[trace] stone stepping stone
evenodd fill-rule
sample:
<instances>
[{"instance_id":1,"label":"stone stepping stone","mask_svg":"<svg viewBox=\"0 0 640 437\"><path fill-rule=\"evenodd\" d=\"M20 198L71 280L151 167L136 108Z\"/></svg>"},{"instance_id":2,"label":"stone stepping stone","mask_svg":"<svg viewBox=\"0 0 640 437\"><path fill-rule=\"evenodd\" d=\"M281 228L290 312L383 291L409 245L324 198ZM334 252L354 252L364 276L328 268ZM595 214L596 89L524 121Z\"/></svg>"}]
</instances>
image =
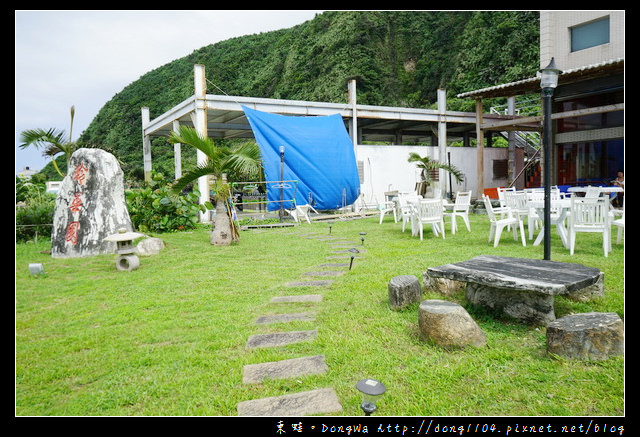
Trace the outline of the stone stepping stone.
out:
<instances>
[{"instance_id":1,"label":"stone stepping stone","mask_svg":"<svg viewBox=\"0 0 640 437\"><path fill-rule=\"evenodd\" d=\"M250 365L243 366L243 384L259 383L266 379L279 379L294 378L307 375L320 374L326 373L328 369L323 355L312 356Z\"/></svg>"},{"instance_id":2,"label":"stone stepping stone","mask_svg":"<svg viewBox=\"0 0 640 437\"><path fill-rule=\"evenodd\" d=\"M314 280L310 281L304 281L290 282L285 284L286 286L291 287L306 287L304 286L322 287L329 286L334 281L332 280Z\"/></svg>"},{"instance_id":3,"label":"stone stepping stone","mask_svg":"<svg viewBox=\"0 0 640 437\"><path fill-rule=\"evenodd\" d=\"M237 405L238 416L300 416L312 414L322 414L338 412L342 411L342 407L334 390L330 388L326 388L305 392L240 402Z\"/></svg>"},{"instance_id":4,"label":"stone stepping stone","mask_svg":"<svg viewBox=\"0 0 640 437\"><path fill-rule=\"evenodd\" d=\"M287 296L282 296L274 297L269 301L272 303L278 303L301 302L320 302L323 300L323 296L318 294L311 295Z\"/></svg>"},{"instance_id":5,"label":"stone stepping stone","mask_svg":"<svg viewBox=\"0 0 640 437\"><path fill-rule=\"evenodd\" d=\"M334 250L333 253L350 253L352 252L348 249L345 249L341 250ZM366 250L364 249L357 249L358 251L358 253L366 253Z\"/></svg>"},{"instance_id":6,"label":"stone stepping stone","mask_svg":"<svg viewBox=\"0 0 640 437\"><path fill-rule=\"evenodd\" d=\"M315 313L291 313L289 314L266 315L258 318L255 322L255 324L263 324L282 323L294 321L311 321L315 320Z\"/></svg>"},{"instance_id":7,"label":"stone stepping stone","mask_svg":"<svg viewBox=\"0 0 640 437\"><path fill-rule=\"evenodd\" d=\"M356 246L360 246L360 243L353 241L343 240L341 241L336 241L329 244L334 245L342 245L352 247L358 245Z\"/></svg>"},{"instance_id":8,"label":"stone stepping stone","mask_svg":"<svg viewBox=\"0 0 640 437\"><path fill-rule=\"evenodd\" d=\"M352 256L342 255L330 255L332 256L327 256L326 259L350 259L351 257ZM354 259L362 259L362 257L356 256L354 256Z\"/></svg>"},{"instance_id":9,"label":"stone stepping stone","mask_svg":"<svg viewBox=\"0 0 640 437\"><path fill-rule=\"evenodd\" d=\"M343 275L347 272L345 271L331 271L328 270L324 271L313 271L304 273L305 276L339 276Z\"/></svg>"},{"instance_id":10,"label":"stone stepping stone","mask_svg":"<svg viewBox=\"0 0 640 437\"><path fill-rule=\"evenodd\" d=\"M306 331L297 331L263 334L250 336L246 344L246 349L282 346L295 343L313 340L317 335L317 330L308 330Z\"/></svg>"},{"instance_id":11,"label":"stone stepping stone","mask_svg":"<svg viewBox=\"0 0 640 437\"><path fill-rule=\"evenodd\" d=\"M327 264L322 264L318 266L321 267L331 267L329 268L336 267L348 267L349 265L349 263L325 263Z\"/></svg>"}]
</instances>

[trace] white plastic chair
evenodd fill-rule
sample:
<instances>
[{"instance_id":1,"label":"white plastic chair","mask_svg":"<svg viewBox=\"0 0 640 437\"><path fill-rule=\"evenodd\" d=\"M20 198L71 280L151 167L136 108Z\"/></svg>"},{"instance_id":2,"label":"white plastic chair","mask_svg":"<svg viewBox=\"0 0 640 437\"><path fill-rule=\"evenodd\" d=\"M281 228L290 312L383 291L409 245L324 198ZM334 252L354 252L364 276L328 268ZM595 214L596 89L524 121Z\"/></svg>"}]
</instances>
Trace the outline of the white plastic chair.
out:
<instances>
[{"instance_id":1,"label":"white plastic chair","mask_svg":"<svg viewBox=\"0 0 640 437\"><path fill-rule=\"evenodd\" d=\"M504 211L505 217L501 218L498 217L494 209L488 196L483 195L484 204L491 223L491 226L489 236L489 242L494 238L494 247L498 246L503 229L508 226L513 226L513 232L514 240L518 240L517 233L517 229L519 226L523 246L526 246L526 243L523 224L518 218L514 217L510 209L507 206Z\"/></svg>"},{"instance_id":2,"label":"white plastic chair","mask_svg":"<svg viewBox=\"0 0 640 437\"><path fill-rule=\"evenodd\" d=\"M290 214L297 223L300 223L303 219L307 221L307 223L311 224L311 218L309 213L310 209L317 213L311 205L305 204L307 205L296 205L294 209L290 210L284 210Z\"/></svg>"},{"instance_id":3,"label":"white plastic chair","mask_svg":"<svg viewBox=\"0 0 640 437\"><path fill-rule=\"evenodd\" d=\"M399 219L402 219L402 232L404 232L406 227L406 223L411 222L415 207L414 207L422 197L416 193L407 194L401 193L398 197L398 211Z\"/></svg>"},{"instance_id":4,"label":"white plastic chair","mask_svg":"<svg viewBox=\"0 0 640 437\"><path fill-rule=\"evenodd\" d=\"M574 254L576 235L578 232L603 233L603 247L604 255L606 258L611 247L610 236L611 231L610 227L609 204L608 199L603 197L591 198L581 197L583 198L571 197L571 209L569 217L569 226L568 235L570 255Z\"/></svg>"},{"instance_id":5,"label":"white plastic chair","mask_svg":"<svg viewBox=\"0 0 640 437\"><path fill-rule=\"evenodd\" d=\"M422 199L419 202L413 216L412 230L415 236L416 230L419 234L422 241L423 239L423 228L425 224L431 224L433 231L436 236L441 232L443 240L445 237L443 211L443 204L442 199Z\"/></svg>"},{"instance_id":6,"label":"white plastic chair","mask_svg":"<svg viewBox=\"0 0 640 437\"><path fill-rule=\"evenodd\" d=\"M380 217L379 224L383 224L382 223L384 216L387 212L392 212L394 218L394 222L397 223L398 220L396 204L395 198L397 200L398 194L397 190L392 192L384 192L385 198L385 202L379 205L380 213Z\"/></svg>"},{"instance_id":7,"label":"white plastic chair","mask_svg":"<svg viewBox=\"0 0 640 437\"><path fill-rule=\"evenodd\" d=\"M621 218L613 220L612 220L611 224L617 227L617 237L616 242L617 244L621 244L624 231L625 227L625 201L623 197L623 205L622 214Z\"/></svg>"},{"instance_id":8,"label":"white plastic chair","mask_svg":"<svg viewBox=\"0 0 640 437\"><path fill-rule=\"evenodd\" d=\"M471 203L471 198L472 192L468 191L466 192L457 192L455 201L453 207L452 211L448 212L444 211L444 217L451 217L451 233L455 234L457 227L457 217L461 217L470 233L470 227L469 216L468 216Z\"/></svg>"},{"instance_id":9,"label":"white plastic chair","mask_svg":"<svg viewBox=\"0 0 640 437\"><path fill-rule=\"evenodd\" d=\"M498 214L502 217L506 216L508 208L507 204L506 206L505 192L515 192L517 188L513 187L504 188L506 187L498 187L497 189L498 197L500 205L498 208L494 208L494 213Z\"/></svg>"}]
</instances>

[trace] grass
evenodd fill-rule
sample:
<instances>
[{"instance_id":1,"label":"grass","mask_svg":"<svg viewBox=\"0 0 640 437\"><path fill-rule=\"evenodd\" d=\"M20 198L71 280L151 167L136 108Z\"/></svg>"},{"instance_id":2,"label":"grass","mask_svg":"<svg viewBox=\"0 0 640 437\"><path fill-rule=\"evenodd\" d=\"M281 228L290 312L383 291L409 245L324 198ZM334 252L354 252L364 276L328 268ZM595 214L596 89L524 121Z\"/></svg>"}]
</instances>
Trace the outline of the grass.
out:
<instances>
[{"instance_id":1,"label":"grass","mask_svg":"<svg viewBox=\"0 0 640 437\"><path fill-rule=\"evenodd\" d=\"M448 351L423 341L418 333L416 304L402 311L389 310L387 285L392 276L410 274L421 278L427 267L461 261L483 253L542 259L543 247L523 246L504 233L498 249L488 243L488 217L472 214L472 233L463 228L443 240L426 231L424 241L412 237L388 216L381 226L376 218L333 223L331 235L360 243L360 232L366 232L363 258L354 260L354 268L325 289L322 303L272 304L268 300L279 295L317 293L318 289L284 287L285 282L304 280L304 273L318 268L332 252L330 243L296 235L303 230L329 235L327 223L303 224L296 228L242 231L240 243L229 247L210 246L207 230L160 235L167 247L159 255L141 258L140 268L131 272L116 271L113 254L81 259L54 259L44 252L49 249L48 241L16 245L16 416L192 416L235 416L237 402L328 387L334 388L344 409L339 415L361 416L355 382L371 376L383 382L388 390L379 405L379 415L398 416L624 416L624 357L614 357L602 362L573 361L547 355L545 328L526 325L468 306L462 293L446 298L463 304L487 335L487 347ZM624 317L624 246L616 245L607 259L602 255L600 235L579 234L575 256L570 257L554 230L551 259L598 267L605 273L605 297L583 304L556 297L556 316L590 311L615 312ZM329 369L326 374L243 386L242 369L246 365L323 353ZM317 340L277 348L245 350L247 339L256 333L318 328ZM255 319L265 314L317 311L316 321L256 326ZM38 278L29 275L28 263L43 262L46 274ZM425 291L423 299L443 297Z\"/></svg>"}]
</instances>

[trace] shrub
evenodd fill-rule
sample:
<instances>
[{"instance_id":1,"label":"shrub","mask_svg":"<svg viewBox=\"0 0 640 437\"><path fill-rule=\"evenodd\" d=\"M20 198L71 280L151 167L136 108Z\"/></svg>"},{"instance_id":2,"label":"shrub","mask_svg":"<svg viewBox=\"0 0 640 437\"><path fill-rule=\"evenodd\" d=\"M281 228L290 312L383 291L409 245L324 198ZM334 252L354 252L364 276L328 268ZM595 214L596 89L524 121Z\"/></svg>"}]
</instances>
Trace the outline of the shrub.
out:
<instances>
[{"instance_id":1,"label":"shrub","mask_svg":"<svg viewBox=\"0 0 640 437\"><path fill-rule=\"evenodd\" d=\"M129 214L135 229L141 232L155 232L159 233L166 232L181 231L195 228L198 222L198 212L202 209L199 205L199 195L197 191L176 194L172 193L170 184L166 182L161 174L154 174L153 179L149 184L142 188L127 190L126 195Z\"/></svg>"},{"instance_id":2,"label":"shrub","mask_svg":"<svg viewBox=\"0 0 640 437\"><path fill-rule=\"evenodd\" d=\"M45 193L45 186L43 183L31 182L17 177L16 182L16 218L16 241L22 242L27 241L42 235L50 236L55 206L55 195L50 193Z\"/></svg>"}]
</instances>

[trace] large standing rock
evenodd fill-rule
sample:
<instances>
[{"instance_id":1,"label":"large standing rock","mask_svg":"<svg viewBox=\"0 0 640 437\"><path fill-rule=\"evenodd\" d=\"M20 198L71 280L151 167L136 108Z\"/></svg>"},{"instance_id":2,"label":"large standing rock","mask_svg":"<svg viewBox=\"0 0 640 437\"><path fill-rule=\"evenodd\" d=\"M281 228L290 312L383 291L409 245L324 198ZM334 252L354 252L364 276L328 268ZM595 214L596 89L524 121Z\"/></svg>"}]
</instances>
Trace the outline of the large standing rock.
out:
<instances>
[{"instance_id":1,"label":"large standing rock","mask_svg":"<svg viewBox=\"0 0 640 437\"><path fill-rule=\"evenodd\" d=\"M105 237L117 233L119 229L124 228L128 231L134 231L126 204L124 191L123 174L117 160L112 154L100 149L81 148L74 152L69 162L69 172L63 180L56 200L52 233L52 256L55 258L91 256L108 253L115 253L116 243L103 241Z\"/></svg>"},{"instance_id":2,"label":"large standing rock","mask_svg":"<svg viewBox=\"0 0 640 437\"><path fill-rule=\"evenodd\" d=\"M448 347L463 347L470 345L477 347L481 347L485 346L487 341L484 333L463 307L455 303L436 299L422 301L419 307L419 314L418 319L420 331L424 338L432 341L441 346Z\"/></svg>"}]
</instances>

